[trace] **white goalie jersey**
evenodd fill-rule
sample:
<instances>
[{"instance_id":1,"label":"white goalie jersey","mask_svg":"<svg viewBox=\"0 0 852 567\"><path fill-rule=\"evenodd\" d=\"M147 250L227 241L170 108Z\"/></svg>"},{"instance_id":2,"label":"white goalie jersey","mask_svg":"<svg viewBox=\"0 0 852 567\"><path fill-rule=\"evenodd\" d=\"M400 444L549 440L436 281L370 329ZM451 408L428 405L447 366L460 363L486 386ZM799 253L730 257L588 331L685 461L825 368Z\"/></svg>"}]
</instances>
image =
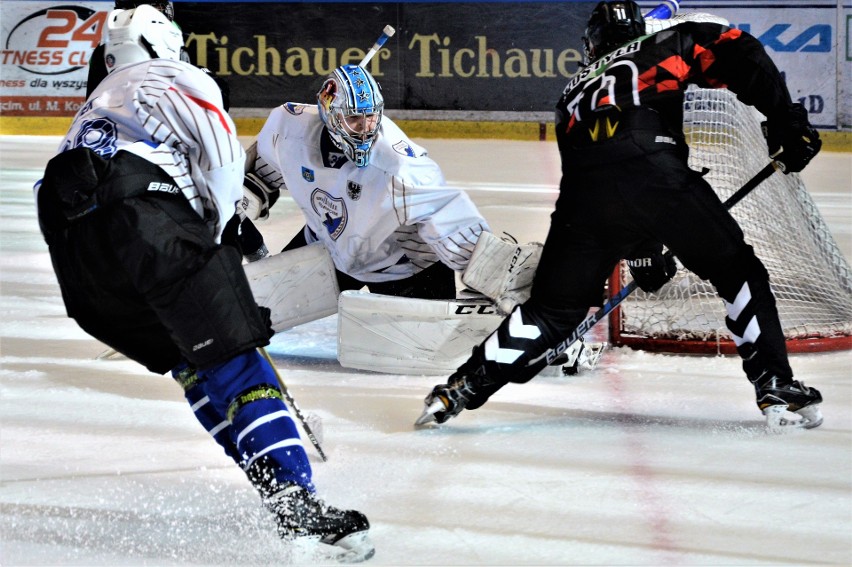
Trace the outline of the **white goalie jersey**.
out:
<instances>
[{"instance_id":1,"label":"white goalie jersey","mask_svg":"<svg viewBox=\"0 0 852 567\"><path fill-rule=\"evenodd\" d=\"M410 140L390 118L383 116L380 133L373 146L369 165L358 169L329 139L315 105L287 103L272 111L257 139L257 158L253 170L272 188L287 189L305 217L307 243L321 241L327 248L337 269L364 282L394 281L409 277L439 261L459 272L466 267L480 234L491 229L463 190L447 186L441 169L427 154L426 150Z\"/></svg>"},{"instance_id":2,"label":"white goalie jersey","mask_svg":"<svg viewBox=\"0 0 852 567\"><path fill-rule=\"evenodd\" d=\"M174 180L196 212L205 220L218 241L225 225L236 212L236 204L241 200L245 153L237 137L234 123L222 107L221 93L215 82L201 70L185 62L162 59L157 59L119 67L101 82L75 117L71 128L59 148L60 152L77 147L88 147L103 158L109 158L120 150L130 151L161 167Z\"/></svg>"}]
</instances>

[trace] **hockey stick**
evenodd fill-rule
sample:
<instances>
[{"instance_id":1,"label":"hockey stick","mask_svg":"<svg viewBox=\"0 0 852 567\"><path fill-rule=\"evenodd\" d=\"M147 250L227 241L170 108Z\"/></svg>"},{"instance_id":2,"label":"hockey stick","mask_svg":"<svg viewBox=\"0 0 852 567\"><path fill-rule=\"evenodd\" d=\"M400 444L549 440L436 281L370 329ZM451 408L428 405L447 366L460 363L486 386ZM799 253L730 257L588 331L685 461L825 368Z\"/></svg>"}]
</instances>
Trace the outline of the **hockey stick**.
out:
<instances>
[{"instance_id":1,"label":"hockey stick","mask_svg":"<svg viewBox=\"0 0 852 567\"><path fill-rule=\"evenodd\" d=\"M544 359L549 366L556 358L593 327L597 323L611 312L628 296L638 287L635 281L631 281L609 300L600 309L583 320L567 338L538 357L528 362L527 367L534 366ZM727 199L723 204L727 210L733 207L749 193L774 173L779 167L777 162L773 161L768 164Z\"/></svg>"},{"instance_id":2,"label":"hockey stick","mask_svg":"<svg viewBox=\"0 0 852 567\"><path fill-rule=\"evenodd\" d=\"M357 66L365 67L366 65L381 48L387 40L395 34L395 30L391 25L386 25L384 28L382 33Z\"/></svg>"},{"instance_id":3,"label":"hockey stick","mask_svg":"<svg viewBox=\"0 0 852 567\"><path fill-rule=\"evenodd\" d=\"M258 347L258 351L269 364L275 375L282 393L286 400L289 404L302 426L309 439L324 462L328 460L320 444L306 420L295 400L290 393L286 385L280 375L270 356L264 347Z\"/></svg>"},{"instance_id":4,"label":"hockey stick","mask_svg":"<svg viewBox=\"0 0 852 567\"><path fill-rule=\"evenodd\" d=\"M665 0L660 4L642 16L645 18L662 19L668 19L675 15L679 8L679 0Z\"/></svg>"}]
</instances>

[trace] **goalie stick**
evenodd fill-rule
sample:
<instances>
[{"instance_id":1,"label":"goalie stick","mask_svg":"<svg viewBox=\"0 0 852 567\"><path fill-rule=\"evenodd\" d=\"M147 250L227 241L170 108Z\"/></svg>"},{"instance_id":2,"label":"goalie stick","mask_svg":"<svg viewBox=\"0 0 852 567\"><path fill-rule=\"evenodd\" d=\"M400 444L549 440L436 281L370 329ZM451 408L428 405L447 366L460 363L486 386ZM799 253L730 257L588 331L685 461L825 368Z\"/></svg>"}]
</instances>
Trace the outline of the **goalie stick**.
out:
<instances>
[{"instance_id":1,"label":"goalie stick","mask_svg":"<svg viewBox=\"0 0 852 567\"><path fill-rule=\"evenodd\" d=\"M635 281L631 281L609 300L600 309L583 320L567 338L538 357L527 362L528 367L540 364L543 359L549 364L613 310L638 287ZM727 199L723 204L726 209L730 209L738 203L748 194L775 172L779 167L777 162L773 161L768 164Z\"/></svg>"},{"instance_id":2,"label":"goalie stick","mask_svg":"<svg viewBox=\"0 0 852 567\"><path fill-rule=\"evenodd\" d=\"M328 460L317 438L300 409L295 400L290 393L286 385L267 351L264 347L258 347L258 351L268 363L272 369L278 382L280 390L301 424L306 434L313 445L324 462Z\"/></svg>"},{"instance_id":3,"label":"goalie stick","mask_svg":"<svg viewBox=\"0 0 852 567\"><path fill-rule=\"evenodd\" d=\"M384 28L382 33L371 48L368 51L358 65L359 66L364 68L367 64L380 49L389 38L395 34L395 30L391 25L386 25Z\"/></svg>"}]
</instances>

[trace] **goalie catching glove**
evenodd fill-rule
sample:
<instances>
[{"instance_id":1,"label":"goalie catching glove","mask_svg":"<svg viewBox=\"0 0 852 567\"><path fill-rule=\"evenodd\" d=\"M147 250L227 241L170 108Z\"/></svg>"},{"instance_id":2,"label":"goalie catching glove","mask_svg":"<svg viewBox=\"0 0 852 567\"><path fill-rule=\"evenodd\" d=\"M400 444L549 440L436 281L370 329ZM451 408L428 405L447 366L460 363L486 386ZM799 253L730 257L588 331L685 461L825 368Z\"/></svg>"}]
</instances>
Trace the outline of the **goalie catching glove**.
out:
<instances>
[{"instance_id":1,"label":"goalie catching glove","mask_svg":"<svg viewBox=\"0 0 852 567\"><path fill-rule=\"evenodd\" d=\"M245 216L251 220L266 220L269 216L269 210L275 203L280 195L280 190L271 188L261 179L253 173L246 173L244 177L243 190L243 198L240 205L245 213Z\"/></svg>"},{"instance_id":2,"label":"goalie catching glove","mask_svg":"<svg viewBox=\"0 0 852 567\"><path fill-rule=\"evenodd\" d=\"M662 245L655 245L636 252L626 261L632 276L638 287L649 294L655 292L672 279L677 271L677 267L672 251L662 252Z\"/></svg>"},{"instance_id":3,"label":"goalie catching glove","mask_svg":"<svg viewBox=\"0 0 852 567\"><path fill-rule=\"evenodd\" d=\"M781 170L786 174L802 171L821 149L822 143L818 131L809 124L807 111L801 103L795 103L790 106L786 116L780 120L764 123L764 134L767 140L770 157L776 162Z\"/></svg>"}]
</instances>

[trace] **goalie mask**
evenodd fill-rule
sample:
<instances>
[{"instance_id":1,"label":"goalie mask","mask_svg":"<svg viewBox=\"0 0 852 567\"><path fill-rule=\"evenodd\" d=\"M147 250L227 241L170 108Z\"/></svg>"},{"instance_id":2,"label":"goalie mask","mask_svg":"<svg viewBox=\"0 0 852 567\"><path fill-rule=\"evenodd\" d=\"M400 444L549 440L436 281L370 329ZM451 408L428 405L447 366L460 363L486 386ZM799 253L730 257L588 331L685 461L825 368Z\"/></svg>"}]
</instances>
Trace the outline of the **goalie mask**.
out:
<instances>
[{"instance_id":1,"label":"goalie mask","mask_svg":"<svg viewBox=\"0 0 852 567\"><path fill-rule=\"evenodd\" d=\"M166 15L150 5L142 4L136 8L128 10L116 9L109 14L105 33L105 63L109 73L121 66L158 58L180 60L180 55L184 44L181 30Z\"/></svg>"},{"instance_id":2,"label":"goalie mask","mask_svg":"<svg viewBox=\"0 0 852 567\"><path fill-rule=\"evenodd\" d=\"M384 107L383 97L379 85L367 70L357 65L345 65L337 68L323 84L317 96L319 114L333 141L358 168L368 166L372 146L378 134Z\"/></svg>"},{"instance_id":3,"label":"goalie mask","mask_svg":"<svg viewBox=\"0 0 852 567\"><path fill-rule=\"evenodd\" d=\"M612 51L632 40L645 34L645 21L637 4L631 0L624 1L619 0L608 2L600 2L593 11L587 24L583 39L584 47L584 64L588 65L607 53Z\"/></svg>"}]
</instances>

